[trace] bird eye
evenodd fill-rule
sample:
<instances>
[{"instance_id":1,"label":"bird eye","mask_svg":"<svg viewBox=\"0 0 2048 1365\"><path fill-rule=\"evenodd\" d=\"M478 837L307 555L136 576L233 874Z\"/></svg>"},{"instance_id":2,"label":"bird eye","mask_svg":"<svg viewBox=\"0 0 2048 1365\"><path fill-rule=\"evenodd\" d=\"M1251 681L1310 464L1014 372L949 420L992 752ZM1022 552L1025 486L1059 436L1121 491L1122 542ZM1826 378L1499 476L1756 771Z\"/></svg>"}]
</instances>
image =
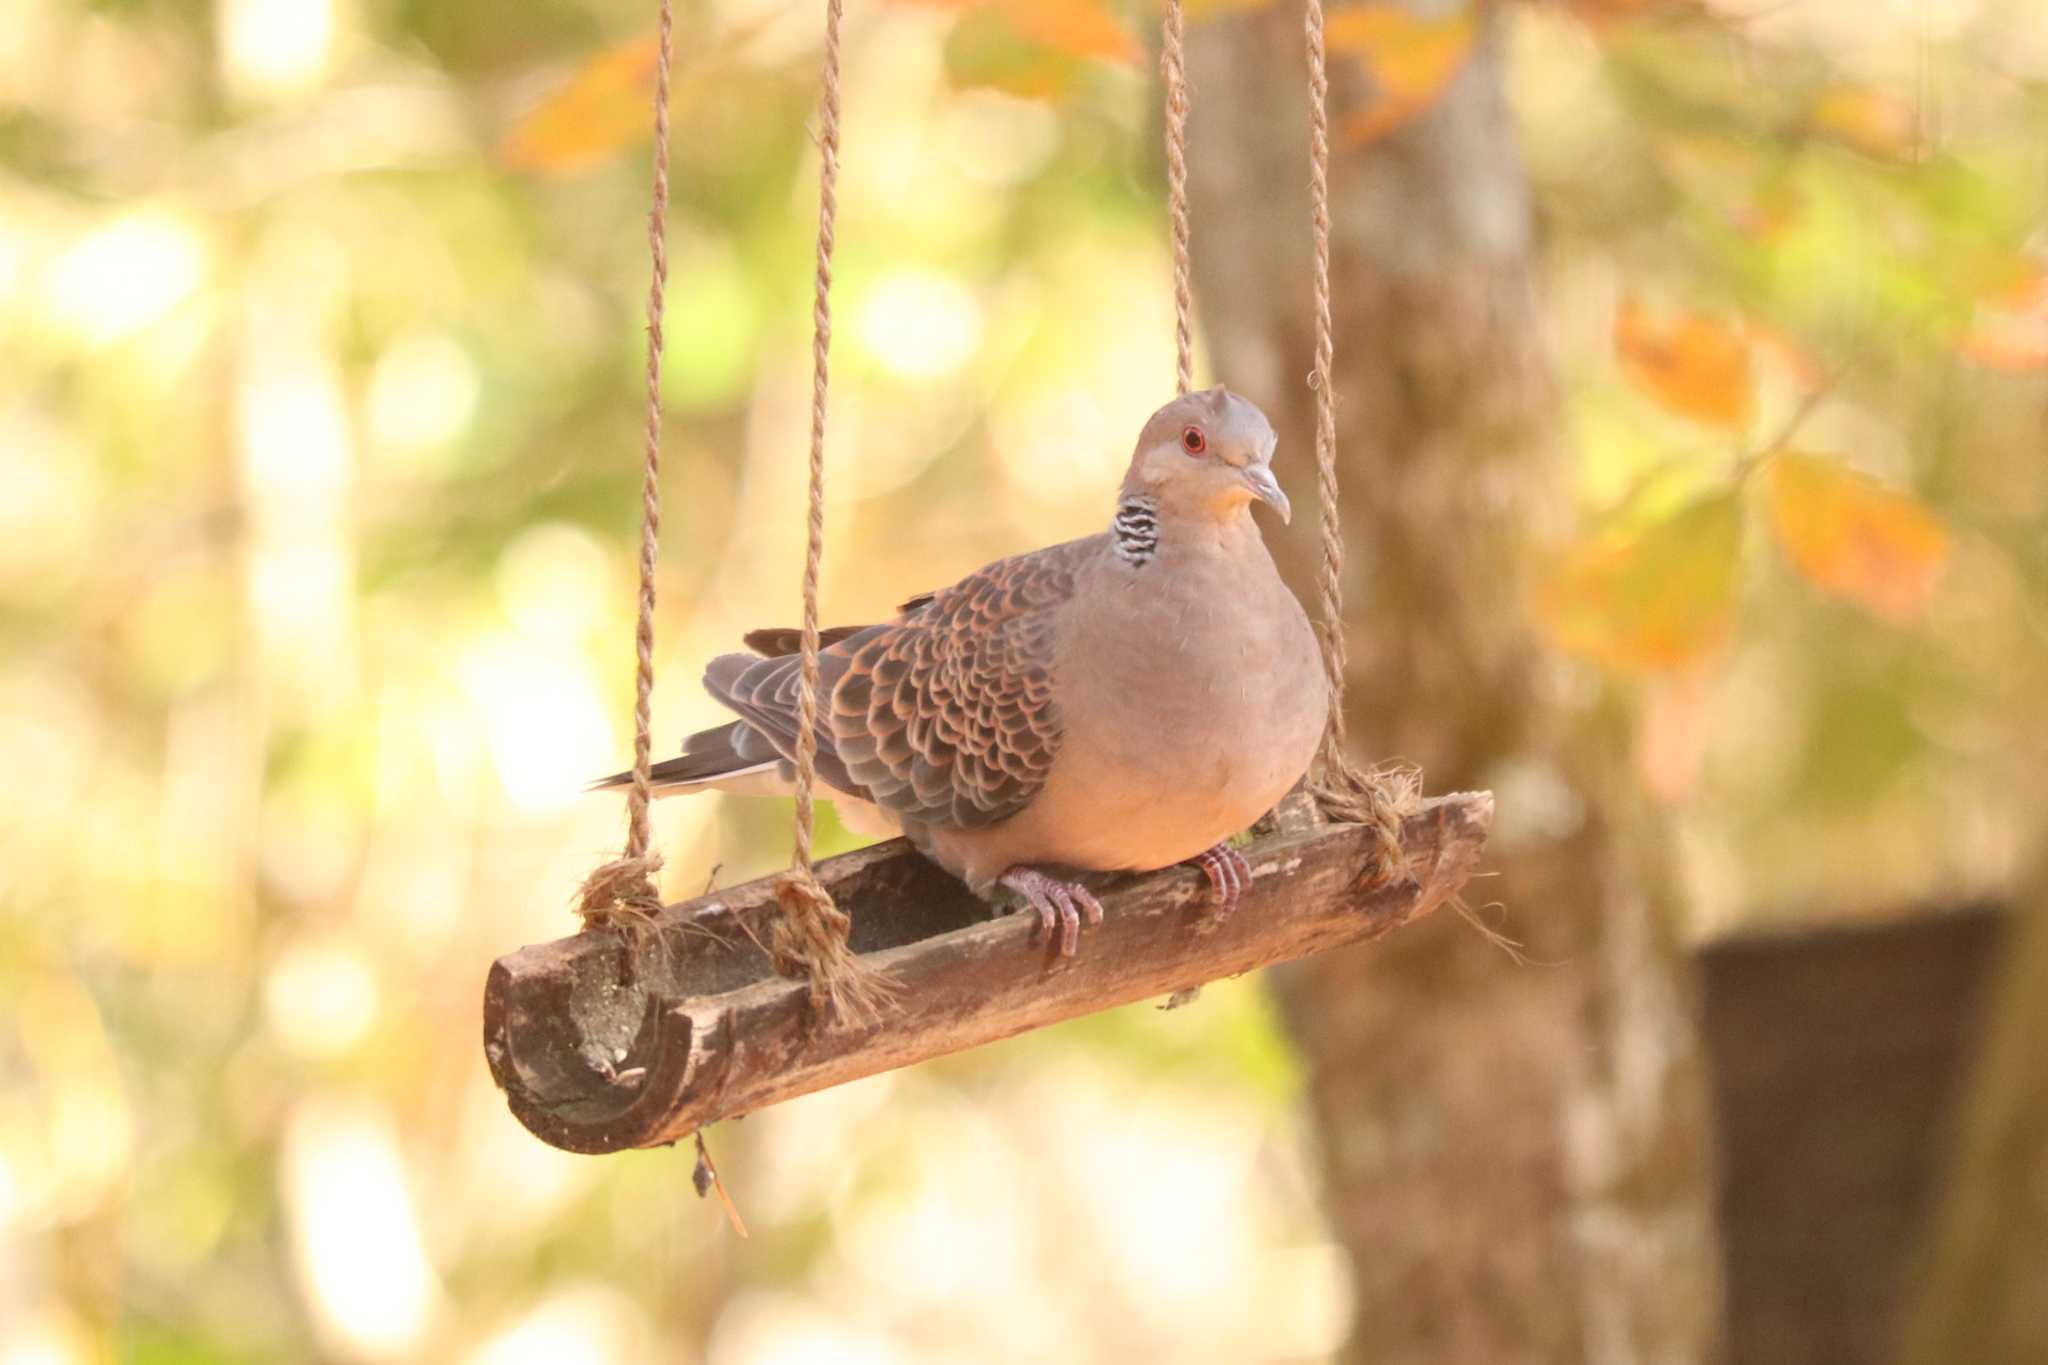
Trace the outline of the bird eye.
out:
<instances>
[{"instance_id":1,"label":"bird eye","mask_svg":"<svg viewBox=\"0 0 2048 1365\"><path fill-rule=\"evenodd\" d=\"M1195 426L1189 426L1182 432L1181 441L1184 449L1191 455L1200 455L1206 450L1206 437L1202 430Z\"/></svg>"}]
</instances>

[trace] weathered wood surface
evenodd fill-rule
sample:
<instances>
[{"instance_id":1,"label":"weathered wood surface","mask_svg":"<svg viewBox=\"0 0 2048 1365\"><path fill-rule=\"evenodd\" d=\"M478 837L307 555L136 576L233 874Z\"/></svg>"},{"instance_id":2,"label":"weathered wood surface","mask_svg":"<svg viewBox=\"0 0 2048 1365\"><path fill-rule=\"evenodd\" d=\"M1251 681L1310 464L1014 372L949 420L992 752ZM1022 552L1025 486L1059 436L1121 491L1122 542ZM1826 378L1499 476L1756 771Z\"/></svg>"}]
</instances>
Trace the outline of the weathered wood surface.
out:
<instances>
[{"instance_id":1,"label":"weathered wood surface","mask_svg":"<svg viewBox=\"0 0 2048 1365\"><path fill-rule=\"evenodd\" d=\"M863 1026L814 1014L805 982L778 977L761 947L776 906L765 878L664 909L652 930L598 930L512 952L493 965L485 992L484 1035L489 1064L516 1117L541 1139L568 1150L595 1153L671 1143L708 1123L850 1080L994 1041L1042 1026L1384 934L1454 897L1475 869L1492 821L1490 792L1431 798L1405 824L1411 876L1373 888L1362 827L1319 825L1300 797L1281 807L1275 831L1243 849L1256 877L1232 918L1213 921L1207 881L1194 866L1093 880L1106 913L1103 925L1084 928L1078 956L1063 960L1028 915L999 916L900 839L828 860L817 869L853 920L852 946L896 988L879 1022Z\"/></svg>"}]
</instances>

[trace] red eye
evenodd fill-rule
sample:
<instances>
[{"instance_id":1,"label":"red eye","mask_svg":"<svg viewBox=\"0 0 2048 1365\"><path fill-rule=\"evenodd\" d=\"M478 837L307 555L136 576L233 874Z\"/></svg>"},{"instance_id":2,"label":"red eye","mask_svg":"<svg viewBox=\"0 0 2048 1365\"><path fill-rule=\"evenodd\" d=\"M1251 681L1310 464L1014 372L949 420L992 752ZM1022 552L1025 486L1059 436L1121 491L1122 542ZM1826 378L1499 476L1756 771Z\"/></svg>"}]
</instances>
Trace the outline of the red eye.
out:
<instances>
[{"instance_id":1,"label":"red eye","mask_svg":"<svg viewBox=\"0 0 2048 1365\"><path fill-rule=\"evenodd\" d=\"M1198 426L1188 426L1182 433L1181 442L1185 450L1192 455L1201 455L1206 449L1206 436Z\"/></svg>"}]
</instances>

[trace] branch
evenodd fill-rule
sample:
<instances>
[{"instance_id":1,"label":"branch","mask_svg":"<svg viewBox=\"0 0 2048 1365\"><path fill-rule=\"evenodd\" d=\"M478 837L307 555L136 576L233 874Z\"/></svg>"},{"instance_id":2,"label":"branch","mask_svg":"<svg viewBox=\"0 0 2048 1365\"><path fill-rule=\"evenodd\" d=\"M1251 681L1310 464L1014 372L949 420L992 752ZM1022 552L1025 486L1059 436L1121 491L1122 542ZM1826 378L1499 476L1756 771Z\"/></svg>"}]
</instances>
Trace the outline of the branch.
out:
<instances>
[{"instance_id":1,"label":"branch","mask_svg":"<svg viewBox=\"0 0 2048 1365\"><path fill-rule=\"evenodd\" d=\"M898 839L823 862L817 872L853 919L852 948L893 980L897 995L878 1023L864 1028L812 1015L806 983L777 976L761 948L776 901L766 879L665 908L650 929L599 929L507 954L490 971L484 1000L484 1048L514 1115L539 1138L566 1150L595 1153L672 1143L707 1124L846 1081L1006 1038L1031 1029L1384 934L1454 897L1478 863L1492 820L1493 796L1482 791L1430 799L1407 819L1402 835L1412 875L1385 886L1369 885L1371 840L1364 826L1319 824L1304 796L1291 797L1276 813L1277 830L1243 849L1257 876L1233 917L1219 924L1208 917L1209 884L1192 866L1097 879L1106 922L1085 930L1079 955L1062 960L1026 914L997 917L953 878Z\"/></svg>"}]
</instances>

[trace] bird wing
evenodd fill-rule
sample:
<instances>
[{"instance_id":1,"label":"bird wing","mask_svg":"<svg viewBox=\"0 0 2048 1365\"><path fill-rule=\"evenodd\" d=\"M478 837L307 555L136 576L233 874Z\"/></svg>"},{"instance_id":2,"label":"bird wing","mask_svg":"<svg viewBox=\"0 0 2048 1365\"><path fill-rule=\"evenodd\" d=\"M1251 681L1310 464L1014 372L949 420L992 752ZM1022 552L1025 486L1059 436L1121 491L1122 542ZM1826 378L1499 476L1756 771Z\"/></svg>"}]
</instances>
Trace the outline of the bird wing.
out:
<instances>
[{"instance_id":1,"label":"bird wing","mask_svg":"<svg viewBox=\"0 0 2048 1365\"><path fill-rule=\"evenodd\" d=\"M893 623L826 632L820 660L819 776L829 785L861 797L902 818L935 825L974 828L1000 821L1026 805L1043 784L1059 746L1062 729L1051 676L1057 610L1073 596L1074 570L1088 543L1082 540L994 563L951 587L913 598ZM800 659L795 653L770 656L727 655L711 661L706 687L787 758L796 742ZM789 643L780 631L750 633L748 643L764 653Z\"/></svg>"},{"instance_id":2,"label":"bird wing","mask_svg":"<svg viewBox=\"0 0 2048 1365\"><path fill-rule=\"evenodd\" d=\"M849 663L833 688L830 720L837 756L875 804L920 823L963 828L991 825L1023 809L1043 786L1060 746L1062 727L1052 676L1058 612L1074 595L1075 570L1091 541L1077 541L1000 561L941 591L912 599L900 621L857 642L849 640Z\"/></svg>"}]
</instances>

